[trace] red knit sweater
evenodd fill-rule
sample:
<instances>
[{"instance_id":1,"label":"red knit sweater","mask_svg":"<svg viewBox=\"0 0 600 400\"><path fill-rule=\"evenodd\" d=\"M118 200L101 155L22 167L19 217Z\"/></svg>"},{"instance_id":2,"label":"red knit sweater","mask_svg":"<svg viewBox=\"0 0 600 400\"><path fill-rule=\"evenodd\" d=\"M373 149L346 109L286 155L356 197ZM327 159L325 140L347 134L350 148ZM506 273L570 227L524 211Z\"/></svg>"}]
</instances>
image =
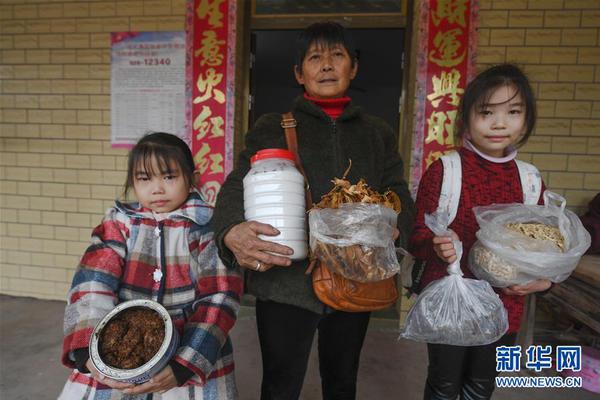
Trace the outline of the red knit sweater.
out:
<instances>
[{"instance_id":1,"label":"red knit sweater","mask_svg":"<svg viewBox=\"0 0 600 400\"><path fill-rule=\"evenodd\" d=\"M523 195L519 177L518 169L514 160L502 163L495 163L485 159L470 150L463 148L459 150L461 156L462 172L461 193L456 218L450 225L450 229L457 233L463 244L464 251L461 263L462 270L465 278L475 278L467 266L468 254L476 239L475 235L479 227L472 211L472 207L489 205L495 203L523 203ZM438 257L433 250L432 242L433 234L424 224L424 214L436 211L443 178L443 164L439 159L429 167L420 181L416 204L416 216L414 229L409 244L410 251L418 259L425 260L426 264L421 283L421 289L431 282L447 275L447 264ZM523 311L524 296L506 296L496 289L508 312L509 326L509 333L518 332ZM542 184L542 193L546 189Z\"/></svg>"},{"instance_id":2,"label":"red knit sweater","mask_svg":"<svg viewBox=\"0 0 600 400\"><path fill-rule=\"evenodd\" d=\"M329 117L335 120L342 114L345 108L351 101L350 97L346 96L340 98L326 99L322 99L316 98L309 96L305 91L304 96L305 98L319 106Z\"/></svg>"}]
</instances>

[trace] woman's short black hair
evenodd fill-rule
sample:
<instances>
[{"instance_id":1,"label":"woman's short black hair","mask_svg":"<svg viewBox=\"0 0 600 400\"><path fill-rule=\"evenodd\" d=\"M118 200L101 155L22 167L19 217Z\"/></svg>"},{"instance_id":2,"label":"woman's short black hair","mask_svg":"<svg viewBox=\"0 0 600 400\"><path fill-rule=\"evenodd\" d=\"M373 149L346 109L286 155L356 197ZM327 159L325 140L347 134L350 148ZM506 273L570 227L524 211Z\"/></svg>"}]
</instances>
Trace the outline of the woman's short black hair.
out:
<instances>
[{"instance_id":1,"label":"woman's short black hair","mask_svg":"<svg viewBox=\"0 0 600 400\"><path fill-rule=\"evenodd\" d=\"M136 171L136 167L143 165L144 170L150 175L156 175L169 171L173 164L177 165L184 178L185 182L190 188L194 186L195 181L194 176L195 165L192 154L188 145L181 139L175 135L162 132L155 132L144 135L131 150L128 157L128 161L127 176L123 194L126 197L129 190L133 187ZM153 162L155 159L160 171L154 171Z\"/></svg>"},{"instance_id":2,"label":"woman's short black hair","mask_svg":"<svg viewBox=\"0 0 600 400\"><path fill-rule=\"evenodd\" d=\"M295 65L301 70L303 61L310 46L314 43L325 48L330 48L338 45L342 45L348 53L352 61L353 68L357 59L355 47L350 34L343 26L338 23L330 21L314 23L305 28L299 35L297 40Z\"/></svg>"},{"instance_id":3,"label":"woman's short black hair","mask_svg":"<svg viewBox=\"0 0 600 400\"><path fill-rule=\"evenodd\" d=\"M480 73L467 86L458 108L456 127L456 138L460 140L469 129L470 115L489 104L489 100L495 90L502 86L513 86L516 90L515 96L520 95L524 103L526 132L515 145L520 146L526 143L535 126L537 112L535 97L527 76L523 72L520 68L513 64L506 63L491 67Z\"/></svg>"}]
</instances>

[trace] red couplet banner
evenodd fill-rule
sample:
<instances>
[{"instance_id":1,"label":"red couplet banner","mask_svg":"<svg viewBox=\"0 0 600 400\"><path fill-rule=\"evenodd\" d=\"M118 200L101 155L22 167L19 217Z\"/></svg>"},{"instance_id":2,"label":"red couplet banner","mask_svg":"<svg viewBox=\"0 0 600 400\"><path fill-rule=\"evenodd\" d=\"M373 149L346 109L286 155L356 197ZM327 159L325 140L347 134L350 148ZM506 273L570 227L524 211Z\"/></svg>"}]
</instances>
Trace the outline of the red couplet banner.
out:
<instances>
[{"instance_id":1,"label":"red couplet banner","mask_svg":"<svg viewBox=\"0 0 600 400\"><path fill-rule=\"evenodd\" d=\"M199 187L206 200L213 204L222 184L233 166L234 79L235 73L236 13L236 0L188 0L186 24L187 38L187 61L186 66L188 102L187 109L192 151L197 168L200 172Z\"/></svg>"},{"instance_id":2,"label":"red couplet banner","mask_svg":"<svg viewBox=\"0 0 600 400\"><path fill-rule=\"evenodd\" d=\"M419 42L417 58L417 74L414 134L411 162L411 188L414 194L422 175L429 165L443 154L456 146L454 135L457 107L466 85L475 72L476 28L478 9L478 0L431 0L422 2L418 15L419 21Z\"/></svg>"}]
</instances>

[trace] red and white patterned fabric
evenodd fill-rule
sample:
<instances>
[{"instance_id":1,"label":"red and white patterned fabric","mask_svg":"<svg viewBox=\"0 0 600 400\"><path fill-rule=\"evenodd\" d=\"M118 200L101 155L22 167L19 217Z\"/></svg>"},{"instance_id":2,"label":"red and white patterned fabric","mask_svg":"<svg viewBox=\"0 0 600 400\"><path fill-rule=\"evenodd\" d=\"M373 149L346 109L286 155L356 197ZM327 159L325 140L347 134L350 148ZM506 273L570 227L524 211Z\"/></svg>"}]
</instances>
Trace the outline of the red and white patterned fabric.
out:
<instances>
[{"instance_id":1,"label":"red and white patterned fabric","mask_svg":"<svg viewBox=\"0 0 600 400\"><path fill-rule=\"evenodd\" d=\"M168 310L181 337L180 345L173 359L196 374L183 386L175 388L162 395L153 394L153 399L236 399L237 394L233 372L234 368L233 353L229 333L236 319L242 290L240 270L225 267L220 260L208 225L213 210L194 191L181 208L165 215L164 219L157 220L150 210L139 207L138 203L128 204L116 203L115 207L108 210L101 224L94 229L91 243L82 258L74 276L65 312L62 363L68 367L74 368L73 351L88 346L94 326L118 303L133 299L151 299L159 302ZM146 395L131 397L103 385L86 374L73 370L60 397L66 399L147 399Z\"/></svg>"}]
</instances>

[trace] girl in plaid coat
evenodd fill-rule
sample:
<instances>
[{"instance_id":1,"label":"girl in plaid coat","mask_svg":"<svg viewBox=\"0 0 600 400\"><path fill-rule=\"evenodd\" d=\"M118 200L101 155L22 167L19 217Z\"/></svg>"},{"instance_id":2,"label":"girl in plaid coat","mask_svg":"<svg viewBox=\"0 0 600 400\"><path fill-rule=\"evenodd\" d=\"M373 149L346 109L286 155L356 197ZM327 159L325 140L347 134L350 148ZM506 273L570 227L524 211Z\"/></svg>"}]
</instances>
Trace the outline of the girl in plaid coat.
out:
<instances>
[{"instance_id":1,"label":"girl in plaid coat","mask_svg":"<svg viewBox=\"0 0 600 400\"><path fill-rule=\"evenodd\" d=\"M83 256L74 276L65 312L62 363L73 370L59 398L71 400L80 399L188 399L205 400L237 399L232 346L228 333L236 320L242 288L239 270L225 267L220 261L208 223L212 215L212 208L203 201L194 187L194 162L188 145L176 136L164 133L154 133L141 138L129 155L125 194L132 189L139 203L127 204L119 202L107 211L103 221L92 233L92 242ZM139 298L156 300L168 310L181 338L178 350L167 366L149 381L138 385L120 382L101 376L89 359L88 346L93 328L117 303Z\"/></svg>"}]
</instances>

